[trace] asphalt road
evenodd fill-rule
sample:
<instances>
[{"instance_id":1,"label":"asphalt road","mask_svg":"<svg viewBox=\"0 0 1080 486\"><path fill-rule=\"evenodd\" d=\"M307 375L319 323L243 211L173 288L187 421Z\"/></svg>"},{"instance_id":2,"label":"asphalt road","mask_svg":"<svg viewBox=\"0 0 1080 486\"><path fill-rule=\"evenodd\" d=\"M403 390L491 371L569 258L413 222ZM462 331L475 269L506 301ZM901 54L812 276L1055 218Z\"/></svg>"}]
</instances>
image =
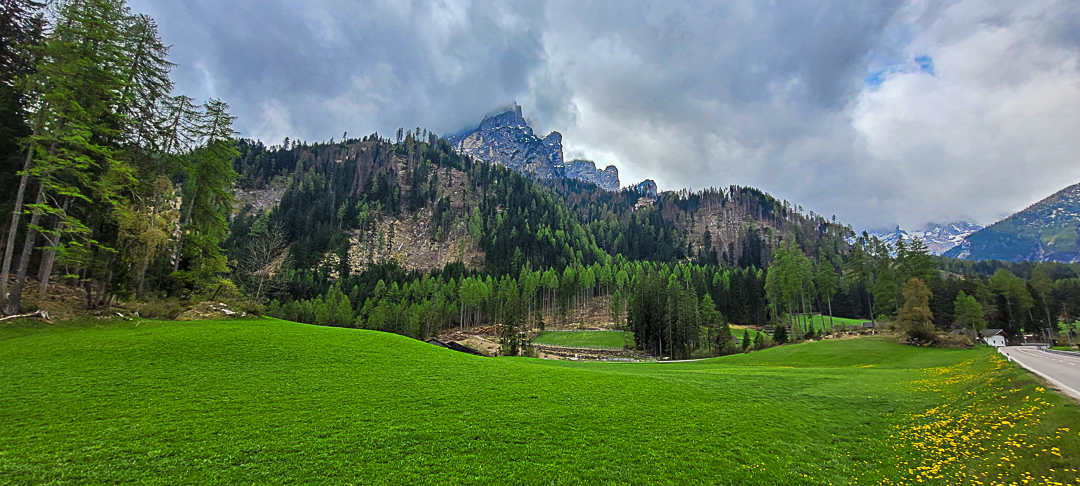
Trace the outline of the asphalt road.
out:
<instances>
[{"instance_id":1,"label":"asphalt road","mask_svg":"<svg viewBox=\"0 0 1080 486\"><path fill-rule=\"evenodd\" d=\"M1080 357L1064 356L1042 351L1032 347L1012 346L999 348L999 352L1046 379L1064 392L1064 393L1080 401Z\"/></svg>"}]
</instances>

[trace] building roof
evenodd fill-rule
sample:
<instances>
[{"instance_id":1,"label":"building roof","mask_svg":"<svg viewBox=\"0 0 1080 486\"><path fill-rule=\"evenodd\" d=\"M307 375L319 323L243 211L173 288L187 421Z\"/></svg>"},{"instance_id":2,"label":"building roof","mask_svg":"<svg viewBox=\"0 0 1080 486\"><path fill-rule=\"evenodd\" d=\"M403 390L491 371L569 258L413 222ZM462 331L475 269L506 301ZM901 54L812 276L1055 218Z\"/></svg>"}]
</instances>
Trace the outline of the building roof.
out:
<instances>
[{"instance_id":1,"label":"building roof","mask_svg":"<svg viewBox=\"0 0 1080 486\"><path fill-rule=\"evenodd\" d=\"M481 352L477 350L453 341L448 343L448 347L453 350L470 354L478 356L486 356Z\"/></svg>"},{"instance_id":2,"label":"building roof","mask_svg":"<svg viewBox=\"0 0 1080 486\"><path fill-rule=\"evenodd\" d=\"M988 338L996 335L1000 335L1004 336L1005 334L1002 329L983 329L980 334L984 338Z\"/></svg>"}]
</instances>

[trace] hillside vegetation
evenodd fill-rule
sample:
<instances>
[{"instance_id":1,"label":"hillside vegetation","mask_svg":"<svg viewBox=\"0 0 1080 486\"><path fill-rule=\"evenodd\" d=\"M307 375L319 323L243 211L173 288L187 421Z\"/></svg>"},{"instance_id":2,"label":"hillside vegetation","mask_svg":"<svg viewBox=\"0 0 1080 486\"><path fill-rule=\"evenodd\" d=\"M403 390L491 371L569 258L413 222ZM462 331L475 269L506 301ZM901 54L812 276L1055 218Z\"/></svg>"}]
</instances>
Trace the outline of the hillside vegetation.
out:
<instances>
[{"instance_id":1,"label":"hillside vegetation","mask_svg":"<svg viewBox=\"0 0 1080 486\"><path fill-rule=\"evenodd\" d=\"M1080 232L1080 183L1066 188L1010 216L966 237L963 243L946 253L947 256L978 261L985 260L1020 261L1049 261L1071 263L1080 261Z\"/></svg>"},{"instance_id":2,"label":"hillside vegetation","mask_svg":"<svg viewBox=\"0 0 1080 486\"><path fill-rule=\"evenodd\" d=\"M877 484L1009 482L1030 478L1032 483L1071 482L1080 466L1080 410L987 350L939 350L899 346L875 339L814 342L690 364L578 363L470 356L391 334L313 326L268 319L229 322L91 321L47 327L4 324L0 331L0 448L0 476L14 483L75 484L125 482L148 484L273 483L460 484Z\"/></svg>"}]
</instances>

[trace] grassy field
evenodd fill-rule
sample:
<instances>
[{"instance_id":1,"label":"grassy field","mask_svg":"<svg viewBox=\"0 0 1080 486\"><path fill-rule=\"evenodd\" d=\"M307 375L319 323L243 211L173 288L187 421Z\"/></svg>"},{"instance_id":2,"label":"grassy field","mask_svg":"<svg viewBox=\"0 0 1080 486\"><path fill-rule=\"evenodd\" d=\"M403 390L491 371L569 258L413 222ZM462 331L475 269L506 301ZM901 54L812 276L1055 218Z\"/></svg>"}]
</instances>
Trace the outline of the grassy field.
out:
<instances>
[{"instance_id":1,"label":"grassy field","mask_svg":"<svg viewBox=\"0 0 1080 486\"><path fill-rule=\"evenodd\" d=\"M731 334L735 337L741 340L744 334L744 331L748 332L751 340L753 340L758 333L766 334L752 328L741 326L736 325L732 325L730 328Z\"/></svg>"},{"instance_id":2,"label":"grassy field","mask_svg":"<svg viewBox=\"0 0 1080 486\"><path fill-rule=\"evenodd\" d=\"M844 326L856 326L861 327L863 323L868 321L868 319L853 319L834 317L832 319L832 324L837 327ZM830 324L830 319L828 315L813 315L811 321L814 325L816 330L820 330L824 328L828 328Z\"/></svg>"},{"instance_id":3,"label":"grassy field","mask_svg":"<svg viewBox=\"0 0 1080 486\"><path fill-rule=\"evenodd\" d=\"M1028 373L1003 360L990 349L946 350L907 347L872 338L820 341L685 364L619 364L474 357L391 334L303 325L270 320L226 322L97 322L40 328L0 325L0 482L12 484L269 484L768 484L772 485L913 484L1074 483L1080 463L1080 407L1043 388Z\"/></svg>"},{"instance_id":4,"label":"grassy field","mask_svg":"<svg viewBox=\"0 0 1080 486\"><path fill-rule=\"evenodd\" d=\"M624 344L624 333L620 331L545 331L532 340L533 343L573 347L606 348L622 348ZM625 332L625 344L634 345L633 333Z\"/></svg>"}]
</instances>

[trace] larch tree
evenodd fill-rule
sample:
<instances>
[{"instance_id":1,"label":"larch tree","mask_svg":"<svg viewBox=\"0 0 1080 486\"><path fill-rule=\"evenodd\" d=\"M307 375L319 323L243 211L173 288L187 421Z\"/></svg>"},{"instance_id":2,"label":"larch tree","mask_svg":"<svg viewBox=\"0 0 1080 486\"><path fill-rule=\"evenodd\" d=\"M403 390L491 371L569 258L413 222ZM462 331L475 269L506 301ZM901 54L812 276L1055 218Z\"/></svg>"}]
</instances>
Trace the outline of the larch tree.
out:
<instances>
[{"instance_id":1,"label":"larch tree","mask_svg":"<svg viewBox=\"0 0 1080 486\"><path fill-rule=\"evenodd\" d=\"M904 283L902 293L905 300L897 315L897 322L909 337L924 340L931 340L934 335L933 315L929 308L929 301L932 293L923 281L917 278L913 278Z\"/></svg>"},{"instance_id":2,"label":"larch tree","mask_svg":"<svg viewBox=\"0 0 1080 486\"><path fill-rule=\"evenodd\" d=\"M832 300L839 287L838 276L831 262L823 257L819 261L816 277L816 286L820 297L826 300L828 305L830 320L830 328L833 328Z\"/></svg>"},{"instance_id":3,"label":"larch tree","mask_svg":"<svg viewBox=\"0 0 1080 486\"><path fill-rule=\"evenodd\" d=\"M228 271L225 259L220 250L219 243L224 240L228 229L227 218L232 210L234 202L231 188L238 177L232 164L238 153L232 127L233 117L228 114L228 105L220 100L211 99L204 104L205 113L195 130L205 142L195 151L187 162L188 183L185 192L185 204L181 218L182 230L174 259L174 271L179 270L181 258L188 258L197 282L208 283L214 280L217 275Z\"/></svg>"},{"instance_id":4,"label":"larch tree","mask_svg":"<svg viewBox=\"0 0 1080 486\"><path fill-rule=\"evenodd\" d=\"M37 182L38 188L34 203L27 206L31 213L31 220L24 239L23 250L16 267L16 278L8 298L7 313L17 313L31 253L35 247L38 235L44 232L51 242L62 233L74 238L71 259L76 266L87 267L92 263L86 259L99 250L111 252L92 238L93 233L76 214L72 203L83 203L89 212L109 210L119 202L117 187L131 178L130 168L116 157L123 117L113 110L124 84L120 69L128 60L121 45L122 29L128 11L121 1L84 0L61 3L55 27L41 48L40 60L30 89L37 97L34 134L28 142L28 165L22 176ZM43 219L54 220L52 228L47 229L41 225ZM16 209L21 211L21 201L16 201Z\"/></svg>"},{"instance_id":5,"label":"larch tree","mask_svg":"<svg viewBox=\"0 0 1080 486\"><path fill-rule=\"evenodd\" d=\"M965 329L971 329L977 339L980 331L986 328L986 322L982 306L975 297L967 294L961 290L958 294L954 304L955 325Z\"/></svg>"}]
</instances>

